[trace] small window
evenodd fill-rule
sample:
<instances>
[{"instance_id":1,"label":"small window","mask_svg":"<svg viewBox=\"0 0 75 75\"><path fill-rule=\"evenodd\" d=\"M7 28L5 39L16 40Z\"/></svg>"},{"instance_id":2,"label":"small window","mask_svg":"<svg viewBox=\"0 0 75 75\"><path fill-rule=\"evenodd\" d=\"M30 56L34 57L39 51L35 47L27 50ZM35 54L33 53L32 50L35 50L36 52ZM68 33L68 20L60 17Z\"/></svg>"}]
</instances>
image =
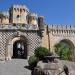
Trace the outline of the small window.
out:
<instances>
[{"instance_id":1,"label":"small window","mask_svg":"<svg viewBox=\"0 0 75 75\"><path fill-rule=\"evenodd\" d=\"M21 15L17 15L17 18L21 17L19 16Z\"/></svg>"}]
</instances>

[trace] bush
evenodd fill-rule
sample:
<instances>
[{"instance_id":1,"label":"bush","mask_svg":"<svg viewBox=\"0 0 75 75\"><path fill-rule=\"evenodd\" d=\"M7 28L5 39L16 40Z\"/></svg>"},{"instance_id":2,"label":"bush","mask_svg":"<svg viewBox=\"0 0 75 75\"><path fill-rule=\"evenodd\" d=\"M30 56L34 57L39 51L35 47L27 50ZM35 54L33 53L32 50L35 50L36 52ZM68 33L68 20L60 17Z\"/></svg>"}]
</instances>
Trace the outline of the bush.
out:
<instances>
[{"instance_id":1,"label":"bush","mask_svg":"<svg viewBox=\"0 0 75 75\"><path fill-rule=\"evenodd\" d=\"M66 60L72 60L72 56L71 58L72 54L71 47L67 44L63 42L59 42L61 43L57 43L55 46L55 52L59 55L61 59Z\"/></svg>"},{"instance_id":2,"label":"bush","mask_svg":"<svg viewBox=\"0 0 75 75\"><path fill-rule=\"evenodd\" d=\"M39 58L40 60L44 59L44 58L48 53L49 52L47 48L43 47L39 47L35 49L35 56Z\"/></svg>"},{"instance_id":3,"label":"bush","mask_svg":"<svg viewBox=\"0 0 75 75\"><path fill-rule=\"evenodd\" d=\"M33 55L34 56L30 56L28 62L30 68L33 69L35 68L33 67L36 67L38 60L38 58Z\"/></svg>"}]
</instances>

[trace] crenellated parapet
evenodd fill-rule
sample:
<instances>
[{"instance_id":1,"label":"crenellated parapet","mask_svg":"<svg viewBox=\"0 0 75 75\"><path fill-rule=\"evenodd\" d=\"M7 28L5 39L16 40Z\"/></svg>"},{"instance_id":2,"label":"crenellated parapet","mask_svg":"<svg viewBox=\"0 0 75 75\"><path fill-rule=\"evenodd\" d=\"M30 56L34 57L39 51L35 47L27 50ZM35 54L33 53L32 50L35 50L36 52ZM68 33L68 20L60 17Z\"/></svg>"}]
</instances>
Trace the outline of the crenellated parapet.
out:
<instances>
[{"instance_id":1,"label":"crenellated parapet","mask_svg":"<svg viewBox=\"0 0 75 75\"><path fill-rule=\"evenodd\" d=\"M28 23L32 25L38 25L38 15L35 13L29 13L28 16Z\"/></svg>"},{"instance_id":2,"label":"crenellated parapet","mask_svg":"<svg viewBox=\"0 0 75 75\"><path fill-rule=\"evenodd\" d=\"M75 36L75 26L73 25L57 25L53 24L55 25L49 25L49 32L53 34L53 35L66 36Z\"/></svg>"},{"instance_id":3,"label":"crenellated parapet","mask_svg":"<svg viewBox=\"0 0 75 75\"><path fill-rule=\"evenodd\" d=\"M16 10L17 11L21 11L19 12L24 11L30 12L29 11L29 9L24 5L14 5L10 8L11 10L11 8Z\"/></svg>"},{"instance_id":4,"label":"crenellated parapet","mask_svg":"<svg viewBox=\"0 0 75 75\"><path fill-rule=\"evenodd\" d=\"M27 16L29 12L29 9L24 5L13 5L13 6L9 8L9 19L10 17L9 22L12 23L22 23L27 24Z\"/></svg>"},{"instance_id":5,"label":"crenellated parapet","mask_svg":"<svg viewBox=\"0 0 75 75\"><path fill-rule=\"evenodd\" d=\"M9 24L18 24L22 25L23 24L34 25L39 26L39 24L42 23L43 25L42 21L43 23L42 19L43 21L43 17L38 16L36 13L31 13L28 8L24 5L14 5L10 7L8 12L6 13L4 12L0 13L0 24L6 24L4 25ZM40 23L39 23L39 22L40 22Z\"/></svg>"}]
</instances>

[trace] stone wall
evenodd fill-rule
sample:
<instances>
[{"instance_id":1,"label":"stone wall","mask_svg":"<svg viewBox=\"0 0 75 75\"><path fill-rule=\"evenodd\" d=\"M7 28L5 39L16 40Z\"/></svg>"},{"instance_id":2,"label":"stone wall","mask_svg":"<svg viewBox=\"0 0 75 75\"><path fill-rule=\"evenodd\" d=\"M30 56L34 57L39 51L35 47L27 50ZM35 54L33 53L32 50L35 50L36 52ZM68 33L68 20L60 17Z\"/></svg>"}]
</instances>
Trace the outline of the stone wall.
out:
<instances>
[{"instance_id":1,"label":"stone wall","mask_svg":"<svg viewBox=\"0 0 75 75\"><path fill-rule=\"evenodd\" d=\"M5 27L3 28L4 27L0 28L0 59L5 60L7 58L11 58L13 54L13 45L12 41L14 38L18 38L17 39L22 36L23 36L27 39L24 40L27 40L27 56L29 56L33 55L35 48L39 47L40 45L41 47L41 38L38 34L38 27L35 31L34 29L32 30L33 29L29 30L25 30L24 28L22 29L18 29L20 28L15 29L14 27L14 30L12 26L12 28ZM6 26L6 25L5 24L5 26ZM15 39L15 41L16 41L16 40Z\"/></svg>"},{"instance_id":2,"label":"stone wall","mask_svg":"<svg viewBox=\"0 0 75 75\"><path fill-rule=\"evenodd\" d=\"M72 46L72 51L74 59L75 59L75 26L71 25L49 25L48 31L49 33L49 40L48 38L47 27L45 27L45 31L43 32L42 45L44 47L48 48L49 50L49 43L50 43L50 50L51 52L55 52L54 49L55 44L56 44L64 40L65 42L68 41L66 42ZM50 41L50 42L49 42L49 41Z\"/></svg>"}]
</instances>

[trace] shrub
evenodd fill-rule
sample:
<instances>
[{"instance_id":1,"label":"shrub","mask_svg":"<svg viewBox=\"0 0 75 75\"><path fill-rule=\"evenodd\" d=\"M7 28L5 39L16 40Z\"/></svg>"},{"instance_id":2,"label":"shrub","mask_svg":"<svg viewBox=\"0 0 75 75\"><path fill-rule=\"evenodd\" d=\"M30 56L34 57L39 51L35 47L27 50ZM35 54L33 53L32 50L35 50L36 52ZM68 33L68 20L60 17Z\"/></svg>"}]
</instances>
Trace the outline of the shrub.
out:
<instances>
[{"instance_id":1,"label":"shrub","mask_svg":"<svg viewBox=\"0 0 75 75\"><path fill-rule=\"evenodd\" d=\"M59 42L61 43L57 43L55 46L55 52L59 55L61 59L66 60L72 60L72 56L71 58L72 54L71 47L67 44L63 42Z\"/></svg>"},{"instance_id":2,"label":"shrub","mask_svg":"<svg viewBox=\"0 0 75 75\"><path fill-rule=\"evenodd\" d=\"M39 47L35 49L35 56L39 58L40 60L44 59L44 58L48 53L49 52L47 48L43 47Z\"/></svg>"},{"instance_id":3,"label":"shrub","mask_svg":"<svg viewBox=\"0 0 75 75\"><path fill-rule=\"evenodd\" d=\"M30 56L28 62L30 68L33 69L35 68L33 67L36 67L38 60L38 58L33 55L34 56Z\"/></svg>"}]
</instances>

